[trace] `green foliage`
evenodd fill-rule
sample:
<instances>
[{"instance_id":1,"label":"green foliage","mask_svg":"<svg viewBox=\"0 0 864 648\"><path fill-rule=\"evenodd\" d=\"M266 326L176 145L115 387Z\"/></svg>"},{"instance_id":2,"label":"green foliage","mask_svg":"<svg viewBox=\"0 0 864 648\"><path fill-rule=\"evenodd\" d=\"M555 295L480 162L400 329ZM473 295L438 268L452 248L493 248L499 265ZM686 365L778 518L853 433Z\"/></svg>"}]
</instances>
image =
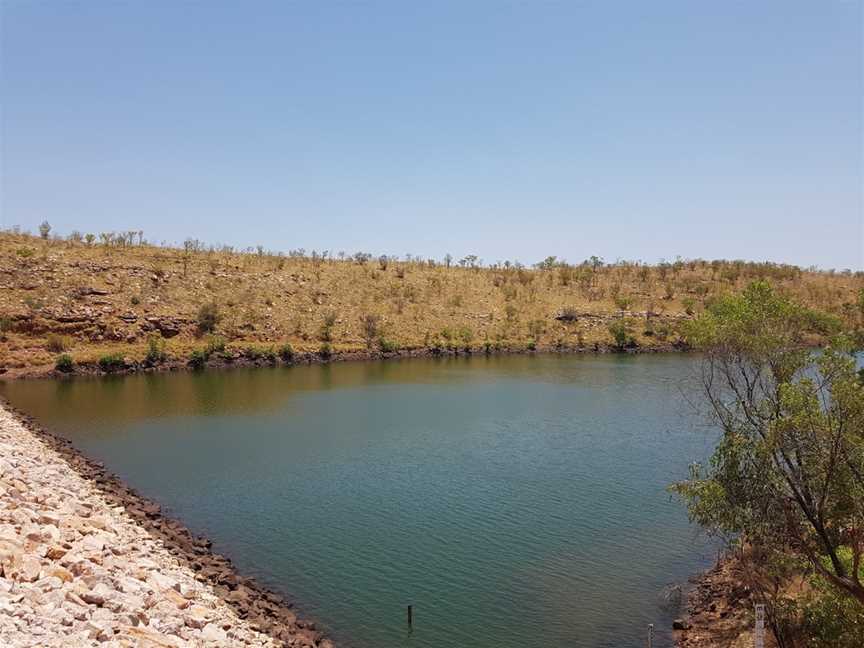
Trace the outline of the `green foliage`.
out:
<instances>
[{"instance_id":1,"label":"green foliage","mask_svg":"<svg viewBox=\"0 0 864 648\"><path fill-rule=\"evenodd\" d=\"M323 342L319 348L318 353L321 358L325 360L329 360L333 354L333 347L327 342Z\"/></svg>"},{"instance_id":2,"label":"green foliage","mask_svg":"<svg viewBox=\"0 0 864 648\"><path fill-rule=\"evenodd\" d=\"M0 333L11 332L14 328L14 324L13 320L9 317L3 316L5 317L0 317Z\"/></svg>"},{"instance_id":3,"label":"green foliage","mask_svg":"<svg viewBox=\"0 0 864 648\"><path fill-rule=\"evenodd\" d=\"M817 574L844 596L853 597L864 607L864 585L851 573L841 554L849 546L860 560L864 545L859 529L864 518L864 393L848 343L840 337L820 353L804 346L810 335L827 335L838 329L836 319L805 308L776 293L766 281L754 282L742 293L719 298L687 328L687 338L703 353L702 386L708 408L723 433L708 466L693 465L689 479L672 487L687 503L691 518L714 534L741 535L771 558L786 555L809 561Z\"/></svg>"},{"instance_id":4,"label":"green foliage","mask_svg":"<svg viewBox=\"0 0 864 648\"><path fill-rule=\"evenodd\" d=\"M295 352L293 346L289 343L284 343L279 349L278 354L281 360L287 364L293 363L295 356Z\"/></svg>"},{"instance_id":5,"label":"green foliage","mask_svg":"<svg viewBox=\"0 0 864 648\"><path fill-rule=\"evenodd\" d=\"M139 305L141 301L139 296L137 295L133 295L130 301L132 305Z\"/></svg>"},{"instance_id":6,"label":"green foliage","mask_svg":"<svg viewBox=\"0 0 864 648\"><path fill-rule=\"evenodd\" d=\"M608 325L607 329L612 336L616 347L620 349L630 348L636 346L636 341L632 334L632 327L629 322L623 319L617 319Z\"/></svg>"},{"instance_id":7,"label":"green foliage","mask_svg":"<svg viewBox=\"0 0 864 648\"><path fill-rule=\"evenodd\" d=\"M383 337L378 340L379 347L382 353L393 353L398 351L398 345L393 341Z\"/></svg>"},{"instance_id":8,"label":"green foliage","mask_svg":"<svg viewBox=\"0 0 864 648\"><path fill-rule=\"evenodd\" d=\"M212 333L220 320L219 308L215 301L211 301L201 305L198 310L197 319L198 329L200 333Z\"/></svg>"},{"instance_id":9,"label":"green foliage","mask_svg":"<svg viewBox=\"0 0 864 648\"><path fill-rule=\"evenodd\" d=\"M99 366L102 371L108 373L115 371L121 370L125 368L125 359L122 353L107 354L99 358L98 363Z\"/></svg>"},{"instance_id":10,"label":"green foliage","mask_svg":"<svg viewBox=\"0 0 864 648\"><path fill-rule=\"evenodd\" d=\"M333 338L332 332L338 317L335 312L331 311L326 313L323 320L319 336L321 341L326 342L332 342Z\"/></svg>"},{"instance_id":11,"label":"green foliage","mask_svg":"<svg viewBox=\"0 0 864 648\"><path fill-rule=\"evenodd\" d=\"M619 295L614 296L614 301L617 308L622 311L626 311L630 309L633 303L633 298L628 295Z\"/></svg>"},{"instance_id":12,"label":"green foliage","mask_svg":"<svg viewBox=\"0 0 864 648\"><path fill-rule=\"evenodd\" d=\"M191 368L198 370L203 369L209 357L207 351L202 349L196 349L191 352L188 363Z\"/></svg>"},{"instance_id":13,"label":"green foliage","mask_svg":"<svg viewBox=\"0 0 864 648\"><path fill-rule=\"evenodd\" d=\"M798 633L806 639L808 648L859 648L864 645L864 608L849 596L845 596L822 579L814 576L809 579L809 590L797 604ZM859 577L864 581L864 573Z\"/></svg>"},{"instance_id":14,"label":"green foliage","mask_svg":"<svg viewBox=\"0 0 864 648\"><path fill-rule=\"evenodd\" d=\"M148 365L152 366L166 360L165 343L160 336L154 335L148 336L148 349L145 357L145 361Z\"/></svg>"},{"instance_id":15,"label":"green foliage","mask_svg":"<svg viewBox=\"0 0 864 648\"><path fill-rule=\"evenodd\" d=\"M381 317L376 314L367 314L360 317L361 328L361 332L368 349L372 349L377 339L381 337L381 332L380 327Z\"/></svg>"},{"instance_id":16,"label":"green foliage","mask_svg":"<svg viewBox=\"0 0 864 648\"><path fill-rule=\"evenodd\" d=\"M535 351L537 347L537 345L536 340L532 339L529 339L526 345L526 349L530 351Z\"/></svg>"},{"instance_id":17,"label":"green foliage","mask_svg":"<svg viewBox=\"0 0 864 648\"><path fill-rule=\"evenodd\" d=\"M210 336L207 342L206 350L207 356L217 353L221 354L225 352L226 348L226 342L224 338L220 336Z\"/></svg>"},{"instance_id":18,"label":"green foliage","mask_svg":"<svg viewBox=\"0 0 864 648\"><path fill-rule=\"evenodd\" d=\"M55 368L56 370L64 373L68 373L72 371L74 367L74 362L71 356L67 354L61 354L57 359L55 363Z\"/></svg>"}]
</instances>

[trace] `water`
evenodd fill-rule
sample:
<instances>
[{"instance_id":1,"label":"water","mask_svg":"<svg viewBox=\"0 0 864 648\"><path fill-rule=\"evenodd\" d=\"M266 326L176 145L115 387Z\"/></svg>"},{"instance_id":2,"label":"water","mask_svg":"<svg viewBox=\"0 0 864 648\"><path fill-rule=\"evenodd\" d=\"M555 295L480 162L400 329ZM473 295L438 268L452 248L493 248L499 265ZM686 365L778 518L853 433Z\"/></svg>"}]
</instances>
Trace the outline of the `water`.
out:
<instances>
[{"instance_id":1,"label":"water","mask_svg":"<svg viewBox=\"0 0 864 648\"><path fill-rule=\"evenodd\" d=\"M197 532L205 535L244 572L283 592L344 647L471 647L484 648L644 646L648 622L658 625L656 646L671 645L668 629L675 611L662 604L662 589L706 567L715 555L713 547L687 521L685 509L664 490L671 481L685 476L688 463L709 454L715 436L695 424L680 395L698 360L684 355L655 356L515 357L399 361L72 380L0 383L0 394L115 472ZM406 632L405 608L410 602L416 613L413 633Z\"/></svg>"}]
</instances>

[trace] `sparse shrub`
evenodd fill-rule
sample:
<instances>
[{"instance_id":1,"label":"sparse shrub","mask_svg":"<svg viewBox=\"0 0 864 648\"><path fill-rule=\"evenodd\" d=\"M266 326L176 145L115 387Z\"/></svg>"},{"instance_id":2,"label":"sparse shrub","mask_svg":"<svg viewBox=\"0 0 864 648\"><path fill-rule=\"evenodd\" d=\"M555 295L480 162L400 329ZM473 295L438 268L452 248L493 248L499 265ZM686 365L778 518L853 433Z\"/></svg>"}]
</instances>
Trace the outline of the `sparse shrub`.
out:
<instances>
[{"instance_id":1,"label":"sparse shrub","mask_svg":"<svg viewBox=\"0 0 864 648\"><path fill-rule=\"evenodd\" d=\"M32 257L35 253L33 249L23 247L16 249L16 255L23 258L27 258Z\"/></svg>"},{"instance_id":2,"label":"sparse shrub","mask_svg":"<svg viewBox=\"0 0 864 648\"><path fill-rule=\"evenodd\" d=\"M197 370L202 369L205 365L209 357L206 350L196 349L190 355L188 363L190 367Z\"/></svg>"},{"instance_id":3,"label":"sparse shrub","mask_svg":"<svg viewBox=\"0 0 864 648\"><path fill-rule=\"evenodd\" d=\"M609 324L608 329L614 340L617 347L621 349L635 346L636 344L635 340L632 335L632 330L628 323L623 319L619 319Z\"/></svg>"},{"instance_id":4,"label":"sparse shrub","mask_svg":"<svg viewBox=\"0 0 864 648\"><path fill-rule=\"evenodd\" d=\"M614 301L617 308L622 311L625 311L629 310L633 303L633 298L628 295L617 294L614 298Z\"/></svg>"},{"instance_id":5,"label":"sparse shrub","mask_svg":"<svg viewBox=\"0 0 864 648\"><path fill-rule=\"evenodd\" d=\"M95 240L95 235L91 233L88 233L84 235L84 240L88 246L91 246Z\"/></svg>"},{"instance_id":6,"label":"sparse shrub","mask_svg":"<svg viewBox=\"0 0 864 648\"><path fill-rule=\"evenodd\" d=\"M686 297L681 300L682 305L684 306L685 312L689 315L693 315L694 313L695 300L691 297Z\"/></svg>"},{"instance_id":7,"label":"sparse shrub","mask_svg":"<svg viewBox=\"0 0 864 648\"><path fill-rule=\"evenodd\" d=\"M379 347L382 353L392 353L398 351L398 346L395 342L384 337L381 337L378 341Z\"/></svg>"},{"instance_id":8,"label":"sparse shrub","mask_svg":"<svg viewBox=\"0 0 864 648\"><path fill-rule=\"evenodd\" d=\"M55 365L56 370L64 373L68 373L72 371L74 367L74 362L71 356L64 353L57 358Z\"/></svg>"},{"instance_id":9,"label":"sparse shrub","mask_svg":"<svg viewBox=\"0 0 864 648\"><path fill-rule=\"evenodd\" d=\"M537 347L537 342L533 339L529 339L526 346L527 350L531 351L535 351Z\"/></svg>"},{"instance_id":10,"label":"sparse shrub","mask_svg":"<svg viewBox=\"0 0 864 648\"><path fill-rule=\"evenodd\" d=\"M324 342L332 342L333 338L332 331L337 319L336 312L331 311L326 313L320 331L320 340Z\"/></svg>"},{"instance_id":11,"label":"sparse shrub","mask_svg":"<svg viewBox=\"0 0 864 648\"><path fill-rule=\"evenodd\" d=\"M381 255L379 258L379 266L381 271L386 271L388 267L389 259L386 255Z\"/></svg>"},{"instance_id":12,"label":"sparse shrub","mask_svg":"<svg viewBox=\"0 0 864 648\"><path fill-rule=\"evenodd\" d=\"M254 346L249 346L244 348L242 353L244 357L252 361L256 361L262 357L262 351L258 348Z\"/></svg>"},{"instance_id":13,"label":"sparse shrub","mask_svg":"<svg viewBox=\"0 0 864 648\"><path fill-rule=\"evenodd\" d=\"M472 342L474 338L474 332L470 327L466 326L461 326L458 331L458 336L465 350L469 350Z\"/></svg>"},{"instance_id":14,"label":"sparse shrub","mask_svg":"<svg viewBox=\"0 0 864 648\"><path fill-rule=\"evenodd\" d=\"M674 287L671 282L667 282L664 286L664 300L672 300L675 296L675 291Z\"/></svg>"},{"instance_id":15,"label":"sparse shrub","mask_svg":"<svg viewBox=\"0 0 864 648\"><path fill-rule=\"evenodd\" d=\"M5 316L0 318L0 333L4 333L13 331L14 325L14 321L9 317Z\"/></svg>"},{"instance_id":16,"label":"sparse shrub","mask_svg":"<svg viewBox=\"0 0 864 648\"><path fill-rule=\"evenodd\" d=\"M210 336L207 343L206 351L208 356L217 353L224 353L226 348L226 342L224 338L220 336Z\"/></svg>"},{"instance_id":17,"label":"sparse shrub","mask_svg":"<svg viewBox=\"0 0 864 648\"><path fill-rule=\"evenodd\" d=\"M46 219L39 226L39 231L41 238L47 240L51 230L51 226Z\"/></svg>"},{"instance_id":18,"label":"sparse shrub","mask_svg":"<svg viewBox=\"0 0 864 648\"><path fill-rule=\"evenodd\" d=\"M278 354L282 361L288 364L293 363L295 356L295 351L290 343L284 343L279 349Z\"/></svg>"},{"instance_id":19,"label":"sparse shrub","mask_svg":"<svg viewBox=\"0 0 864 648\"><path fill-rule=\"evenodd\" d=\"M99 366L102 371L107 373L124 369L126 365L124 355L118 352L119 353L108 354L99 358L98 363Z\"/></svg>"},{"instance_id":20,"label":"sparse shrub","mask_svg":"<svg viewBox=\"0 0 864 648\"><path fill-rule=\"evenodd\" d=\"M327 360L331 358L333 354L333 347L327 342L323 342L319 348L318 354L322 359Z\"/></svg>"},{"instance_id":21,"label":"sparse shrub","mask_svg":"<svg viewBox=\"0 0 864 648\"><path fill-rule=\"evenodd\" d=\"M60 353L65 351L69 348L70 344L69 338L53 333L48 333L46 347L50 351L56 353Z\"/></svg>"},{"instance_id":22,"label":"sparse shrub","mask_svg":"<svg viewBox=\"0 0 864 648\"><path fill-rule=\"evenodd\" d=\"M485 341L483 346L484 352L487 355L491 354L492 350L492 344L489 340Z\"/></svg>"},{"instance_id":23,"label":"sparse shrub","mask_svg":"<svg viewBox=\"0 0 864 648\"><path fill-rule=\"evenodd\" d=\"M166 359L165 347L165 343L160 336L154 335L148 336L148 349L145 358L146 363L151 366L163 361Z\"/></svg>"},{"instance_id":24,"label":"sparse shrub","mask_svg":"<svg viewBox=\"0 0 864 648\"><path fill-rule=\"evenodd\" d=\"M265 347L261 352L261 358L271 364L276 364L278 356L273 346Z\"/></svg>"},{"instance_id":25,"label":"sparse shrub","mask_svg":"<svg viewBox=\"0 0 864 648\"><path fill-rule=\"evenodd\" d=\"M380 325L381 317L376 314L367 314L360 317L362 335L366 343L368 349L372 348L376 340L381 337Z\"/></svg>"},{"instance_id":26,"label":"sparse shrub","mask_svg":"<svg viewBox=\"0 0 864 648\"><path fill-rule=\"evenodd\" d=\"M197 320L198 329L200 333L212 333L215 329L220 319L219 308L215 301L210 301L200 306L198 311Z\"/></svg>"},{"instance_id":27,"label":"sparse shrub","mask_svg":"<svg viewBox=\"0 0 864 648\"><path fill-rule=\"evenodd\" d=\"M137 295L133 295L130 300L132 305L139 305L141 301L139 296Z\"/></svg>"}]
</instances>

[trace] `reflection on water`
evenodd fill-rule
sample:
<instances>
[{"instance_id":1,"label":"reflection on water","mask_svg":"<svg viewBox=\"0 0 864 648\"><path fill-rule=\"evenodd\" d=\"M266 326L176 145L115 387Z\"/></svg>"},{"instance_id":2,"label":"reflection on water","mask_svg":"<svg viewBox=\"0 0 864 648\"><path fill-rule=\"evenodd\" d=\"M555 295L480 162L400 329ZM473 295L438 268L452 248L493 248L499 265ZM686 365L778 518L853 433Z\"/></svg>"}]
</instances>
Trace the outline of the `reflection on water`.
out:
<instances>
[{"instance_id":1,"label":"reflection on water","mask_svg":"<svg viewBox=\"0 0 864 648\"><path fill-rule=\"evenodd\" d=\"M647 622L667 629L673 612L660 606L663 586L683 579L709 563L712 551L687 523L683 508L668 497L664 486L685 474L688 462L710 452L712 434L694 431L678 392L694 368L694 358L672 355L651 357L486 357L365 363L1 384L1 394L153 497L197 531L205 533L244 570L295 597L301 610L317 618L344 646L503 646L643 646ZM405 605L415 607L414 633L405 633ZM661 630L657 646L670 640Z\"/></svg>"}]
</instances>

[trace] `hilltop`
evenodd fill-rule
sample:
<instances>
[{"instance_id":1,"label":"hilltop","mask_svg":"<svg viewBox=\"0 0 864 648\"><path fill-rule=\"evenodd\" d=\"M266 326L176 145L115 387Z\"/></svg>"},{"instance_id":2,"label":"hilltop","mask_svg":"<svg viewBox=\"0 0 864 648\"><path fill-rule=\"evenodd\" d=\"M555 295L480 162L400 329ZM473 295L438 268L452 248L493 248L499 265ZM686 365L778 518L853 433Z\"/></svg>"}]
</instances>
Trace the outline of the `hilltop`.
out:
<instances>
[{"instance_id":1,"label":"hilltop","mask_svg":"<svg viewBox=\"0 0 864 648\"><path fill-rule=\"evenodd\" d=\"M838 315L851 327L861 325L863 273L805 270L794 266L736 261L681 260L653 265L631 262L605 263L596 257L575 265L551 257L530 268L507 262L484 267L473 255L457 261L409 259L296 251L286 254L257 250L216 249L191 240L181 248L148 244L140 232L46 238L5 231L0 234L0 369L12 376L45 373L55 368L89 371L238 362L270 362L346 356L548 350L663 350L682 347L681 323L697 314L716 295L739 290L754 279L765 278L801 303Z\"/></svg>"}]
</instances>

